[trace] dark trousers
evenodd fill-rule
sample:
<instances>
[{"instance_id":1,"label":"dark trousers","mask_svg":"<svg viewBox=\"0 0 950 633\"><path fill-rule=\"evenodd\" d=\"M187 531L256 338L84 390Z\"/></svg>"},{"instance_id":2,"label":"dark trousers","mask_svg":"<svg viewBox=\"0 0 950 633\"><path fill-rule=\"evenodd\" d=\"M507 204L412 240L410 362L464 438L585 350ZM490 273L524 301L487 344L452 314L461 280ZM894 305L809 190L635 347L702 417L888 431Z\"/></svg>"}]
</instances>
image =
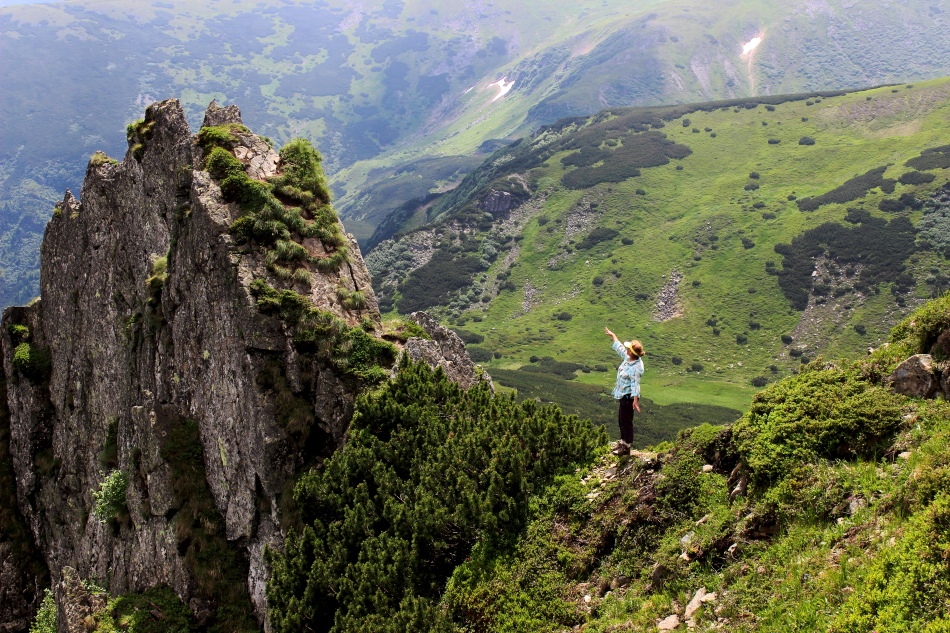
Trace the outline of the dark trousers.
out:
<instances>
[{"instance_id":1,"label":"dark trousers","mask_svg":"<svg viewBox=\"0 0 950 633\"><path fill-rule=\"evenodd\" d=\"M632 444L633 440L633 420L634 414L633 401L633 397L629 396L624 396L619 401L619 407L618 420L620 431L621 439L628 444Z\"/></svg>"}]
</instances>

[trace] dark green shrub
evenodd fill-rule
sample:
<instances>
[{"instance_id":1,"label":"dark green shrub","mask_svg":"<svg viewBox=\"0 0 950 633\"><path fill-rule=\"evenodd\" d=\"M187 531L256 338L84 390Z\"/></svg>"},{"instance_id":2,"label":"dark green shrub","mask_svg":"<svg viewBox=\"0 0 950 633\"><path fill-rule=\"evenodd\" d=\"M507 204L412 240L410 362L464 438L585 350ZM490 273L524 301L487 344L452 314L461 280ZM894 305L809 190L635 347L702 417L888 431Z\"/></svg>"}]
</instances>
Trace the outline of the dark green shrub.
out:
<instances>
[{"instance_id":1,"label":"dark green shrub","mask_svg":"<svg viewBox=\"0 0 950 633\"><path fill-rule=\"evenodd\" d=\"M473 362L480 363L492 361L493 356L491 351L477 346L467 346L466 350Z\"/></svg>"},{"instance_id":2,"label":"dark green shrub","mask_svg":"<svg viewBox=\"0 0 950 633\"><path fill-rule=\"evenodd\" d=\"M770 138L769 140L768 138L768 144L772 145L776 145L782 142L780 141L782 140L774 138Z\"/></svg>"},{"instance_id":3,"label":"dark green shrub","mask_svg":"<svg viewBox=\"0 0 950 633\"><path fill-rule=\"evenodd\" d=\"M454 328L453 330L466 345L476 345L484 342L484 336L480 334L458 328Z\"/></svg>"},{"instance_id":4,"label":"dark green shrub","mask_svg":"<svg viewBox=\"0 0 950 633\"><path fill-rule=\"evenodd\" d=\"M765 107L766 110L770 112L771 112L775 111L776 107L770 104L766 104Z\"/></svg>"},{"instance_id":5,"label":"dark green shrub","mask_svg":"<svg viewBox=\"0 0 950 633\"><path fill-rule=\"evenodd\" d=\"M571 313L564 311L554 314L554 318L561 321L569 321L574 317Z\"/></svg>"},{"instance_id":6,"label":"dark green shrub","mask_svg":"<svg viewBox=\"0 0 950 633\"><path fill-rule=\"evenodd\" d=\"M813 211L823 204L836 203L846 203L864 197L872 188L879 187L887 193L893 192L896 180L883 178L883 174L887 167L881 166L849 180L840 186L824 194L811 198L804 198L797 201L798 208L804 211Z\"/></svg>"},{"instance_id":7,"label":"dark green shrub","mask_svg":"<svg viewBox=\"0 0 950 633\"><path fill-rule=\"evenodd\" d=\"M622 239L621 237L621 243L626 246L632 245L635 241L631 238L627 237L623 237Z\"/></svg>"},{"instance_id":8,"label":"dark green shrub","mask_svg":"<svg viewBox=\"0 0 950 633\"><path fill-rule=\"evenodd\" d=\"M946 145L928 149L923 151L920 156L909 160L905 164L906 167L910 167L922 171L950 168L950 145Z\"/></svg>"},{"instance_id":9,"label":"dark green shrub","mask_svg":"<svg viewBox=\"0 0 950 633\"><path fill-rule=\"evenodd\" d=\"M779 286L794 309L801 310L807 306L809 292L813 289L816 280L812 276L815 258L827 254L840 265L853 264L859 262L863 265L859 280L862 285L868 287L893 280L904 271L906 258L915 250L915 229L907 218L901 217L888 221L872 217L866 213L849 212L849 217L860 224L848 227L835 223L826 223L805 232L792 240L791 244L779 244L774 247L776 252L783 256L783 268L778 274Z\"/></svg>"},{"instance_id":10,"label":"dark green shrub","mask_svg":"<svg viewBox=\"0 0 950 633\"><path fill-rule=\"evenodd\" d=\"M617 230L601 227L597 227L591 231L588 235L577 244L577 250L587 250L602 242L611 240L620 234Z\"/></svg>"},{"instance_id":11,"label":"dark green shrub","mask_svg":"<svg viewBox=\"0 0 950 633\"><path fill-rule=\"evenodd\" d=\"M799 139L798 144L808 146L815 145L815 138L808 136L804 136Z\"/></svg>"},{"instance_id":12,"label":"dark green shrub","mask_svg":"<svg viewBox=\"0 0 950 633\"><path fill-rule=\"evenodd\" d=\"M671 359L672 364L678 366L682 364L683 360L681 357L677 356L673 356Z\"/></svg>"},{"instance_id":13,"label":"dark green shrub","mask_svg":"<svg viewBox=\"0 0 950 633\"><path fill-rule=\"evenodd\" d=\"M936 177L934 174L925 173L918 171L912 171L902 174L899 178L899 183L906 185L917 185L926 184L934 181Z\"/></svg>"},{"instance_id":14,"label":"dark green shrub","mask_svg":"<svg viewBox=\"0 0 950 633\"><path fill-rule=\"evenodd\" d=\"M781 340L783 344L787 345L791 344L794 340L792 336L787 334L783 334L782 336L781 334Z\"/></svg>"},{"instance_id":15,"label":"dark green shrub","mask_svg":"<svg viewBox=\"0 0 950 633\"><path fill-rule=\"evenodd\" d=\"M768 383L768 379L764 376L757 376L752 378L750 382L752 386L758 388L763 387Z\"/></svg>"},{"instance_id":16,"label":"dark green shrub","mask_svg":"<svg viewBox=\"0 0 950 633\"><path fill-rule=\"evenodd\" d=\"M405 314L439 305L447 301L454 292L470 286L474 274L482 268L479 258L471 256L456 257L450 253L438 250L429 262L412 272L399 286L401 297L396 304L400 311Z\"/></svg>"},{"instance_id":17,"label":"dark green shrub","mask_svg":"<svg viewBox=\"0 0 950 633\"><path fill-rule=\"evenodd\" d=\"M602 286L605 280L604 276L599 275L595 276L592 280L592 284L597 287Z\"/></svg>"},{"instance_id":18,"label":"dark green shrub","mask_svg":"<svg viewBox=\"0 0 950 633\"><path fill-rule=\"evenodd\" d=\"M902 211L905 207L902 201L893 199L882 199L879 203L878 207L880 211L891 212L898 212Z\"/></svg>"},{"instance_id":19,"label":"dark green shrub","mask_svg":"<svg viewBox=\"0 0 950 633\"><path fill-rule=\"evenodd\" d=\"M506 535L516 533L528 522L528 498L559 475L592 458L592 451L606 441L604 432L552 408L492 395L484 382L466 392L423 364L403 364L394 381L358 401L346 444L327 461L323 470L304 474L294 491L304 527L289 534L283 552L270 553L273 574L268 586L272 625L277 633L311 630L340 631L365 630L451 630L437 603L449 574L468 556L477 542L483 547L496 547Z\"/></svg>"},{"instance_id":20,"label":"dark green shrub","mask_svg":"<svg viewBox=\"0 0 950 633\"><path fill-rule=\"evenodd\" d=\"M760 201L756 201L758 202L753 203L752 207L755 209L761 209L766 207L765 203Z\"/></svg>"},{"instance_id":21,"label":"dark green shrub","mask_svg":"<svg viewBox=\"0 0 950 633\"><path fill-rule=\"evenodd\" d=\"M703 365L697 362L693 362L691 366L691 371L696 372L700 372L704 369Z\"/></svg>"},{"instance_id":22,"label":"dark green shrub","mask_svg":"<svg viewBox=\"0 0 950 633\"><path fill-rule=\"evenodd\" d=\"M683 118L681 122L683 127L685 128L690 127L692 121L688 118Z\"/></svg>"},{"instance_id":23,"label":"dark green shrub","mask_svg":"<svg viewBox=\"0 0 950 633\"><path fill-rule=\"evenodd\" d=\"M744 334L740 334L736 335L736 343L740 345L745 345L748 341L748 337Z\"/></svg>"},{"instance_id":24,"label":"dark green shrub","mask_svg":"<svg viewBox=\"0 0 950 633\"><path fill-rule=\"evenodd\" d=\"M756 180L760 179L760 175L758 172L754 171L749 173L749 178L755 180Z\"/></svg>"},{"instance_id":25,"label":"dark green shrub","mask_svg":"<svg viewBox=\"0 0 950 633\"><path fill-rule=\"evenodd\" d=\"M862 336L866 334L866 328L864 325L860 324L854 324L853 328L855 332Z\"/></svg>"},{"instance_id":26,"label":"dark green shrub","mask_svg":"<svg viewBox=\"0 0 950 633\"><path fill-rule=\"evenodd\" d=\"M866 383L853 371L808 367L795 376L775 384L755 396L751 410L733 425L733 437L744 464L750 469L755 485L764 485L788 474L795 463L813 462L819 459L854 458L879 454L900 425L901 409L899 398L888 389Z\"/></svg>"}]
</instances>

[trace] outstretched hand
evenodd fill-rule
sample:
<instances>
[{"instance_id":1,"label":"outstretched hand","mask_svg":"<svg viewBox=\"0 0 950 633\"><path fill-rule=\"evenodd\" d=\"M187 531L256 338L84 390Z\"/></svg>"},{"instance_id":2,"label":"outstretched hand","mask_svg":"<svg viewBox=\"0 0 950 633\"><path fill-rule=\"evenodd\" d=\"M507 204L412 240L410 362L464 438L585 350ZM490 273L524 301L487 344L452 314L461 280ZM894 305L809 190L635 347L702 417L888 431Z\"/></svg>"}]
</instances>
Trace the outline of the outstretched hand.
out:
<instances>
[{"instance_id":1,"label":"outstretched hand","mask_svg":"<svg viewBox=\"0 0 950 633\"><path fill-rule=\"evenodd\" d=\"M608 328L605 325L605 333L614 340L618 340L617 336Z\"/></svg>"}]
</instances>

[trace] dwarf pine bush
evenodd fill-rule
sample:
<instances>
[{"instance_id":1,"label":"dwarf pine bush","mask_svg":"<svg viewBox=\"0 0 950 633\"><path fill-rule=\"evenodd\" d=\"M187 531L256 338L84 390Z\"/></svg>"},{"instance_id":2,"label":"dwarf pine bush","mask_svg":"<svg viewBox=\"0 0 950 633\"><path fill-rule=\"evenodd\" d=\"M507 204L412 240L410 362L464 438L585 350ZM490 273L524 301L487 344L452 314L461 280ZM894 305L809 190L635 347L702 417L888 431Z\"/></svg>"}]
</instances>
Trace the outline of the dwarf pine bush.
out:
<instances>
[{"instance_id":1,"label":"dwarf pine bush","mask_svg":"<svg viewBox=\"0 0 950 633\"><path fill-rule=\"evenodd\" d=\"M294 492L304 527L290 535L283 552L270 554L274 572L268 588L274 631L366 631L441 630L448 625L436 603L446 579L477 543L484 547L497 547L507 534L516 533L527 521L529 495L556 476L591 458L593 450L606 440L602 430L552 407L495 396L484 382L466 392L427 365L404 362L395 380L382 386L379 392L363 396L356 406L348 443L327 461L324 470L303 475Z\"/></svg>"}]
</instances>

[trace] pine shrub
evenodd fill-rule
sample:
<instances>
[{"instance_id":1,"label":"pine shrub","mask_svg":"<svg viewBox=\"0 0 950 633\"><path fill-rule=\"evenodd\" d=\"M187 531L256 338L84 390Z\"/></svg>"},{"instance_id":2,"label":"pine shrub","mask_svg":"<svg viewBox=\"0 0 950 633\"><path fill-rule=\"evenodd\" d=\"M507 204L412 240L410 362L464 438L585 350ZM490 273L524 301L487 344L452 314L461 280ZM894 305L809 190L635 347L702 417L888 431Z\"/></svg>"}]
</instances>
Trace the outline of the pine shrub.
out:
<instances>
[{"instance_id":1,"label":"pine shrub","mask_svg":"<svg viewBox=\"0 0 950 633\"><path fill-rule=\"evenodd\" d=\"M527 522L529 496L556 476L591 458L593 450L605 442L603 431L551 407L494 396L483 382L466 392L426 365L405 362L394 380L358 401L347 444L327 461L322 471L312 471L301 478L294 491L304 527L289 534L283 552L270 552L273 574L268 586L272 626L278 633L307 630L350 631L451 630L444 613L438 608L438 598L450 573L467 557L476 543L489 548L500 547L505 534L518 532Z\"/></svg>"}]
</instances>

